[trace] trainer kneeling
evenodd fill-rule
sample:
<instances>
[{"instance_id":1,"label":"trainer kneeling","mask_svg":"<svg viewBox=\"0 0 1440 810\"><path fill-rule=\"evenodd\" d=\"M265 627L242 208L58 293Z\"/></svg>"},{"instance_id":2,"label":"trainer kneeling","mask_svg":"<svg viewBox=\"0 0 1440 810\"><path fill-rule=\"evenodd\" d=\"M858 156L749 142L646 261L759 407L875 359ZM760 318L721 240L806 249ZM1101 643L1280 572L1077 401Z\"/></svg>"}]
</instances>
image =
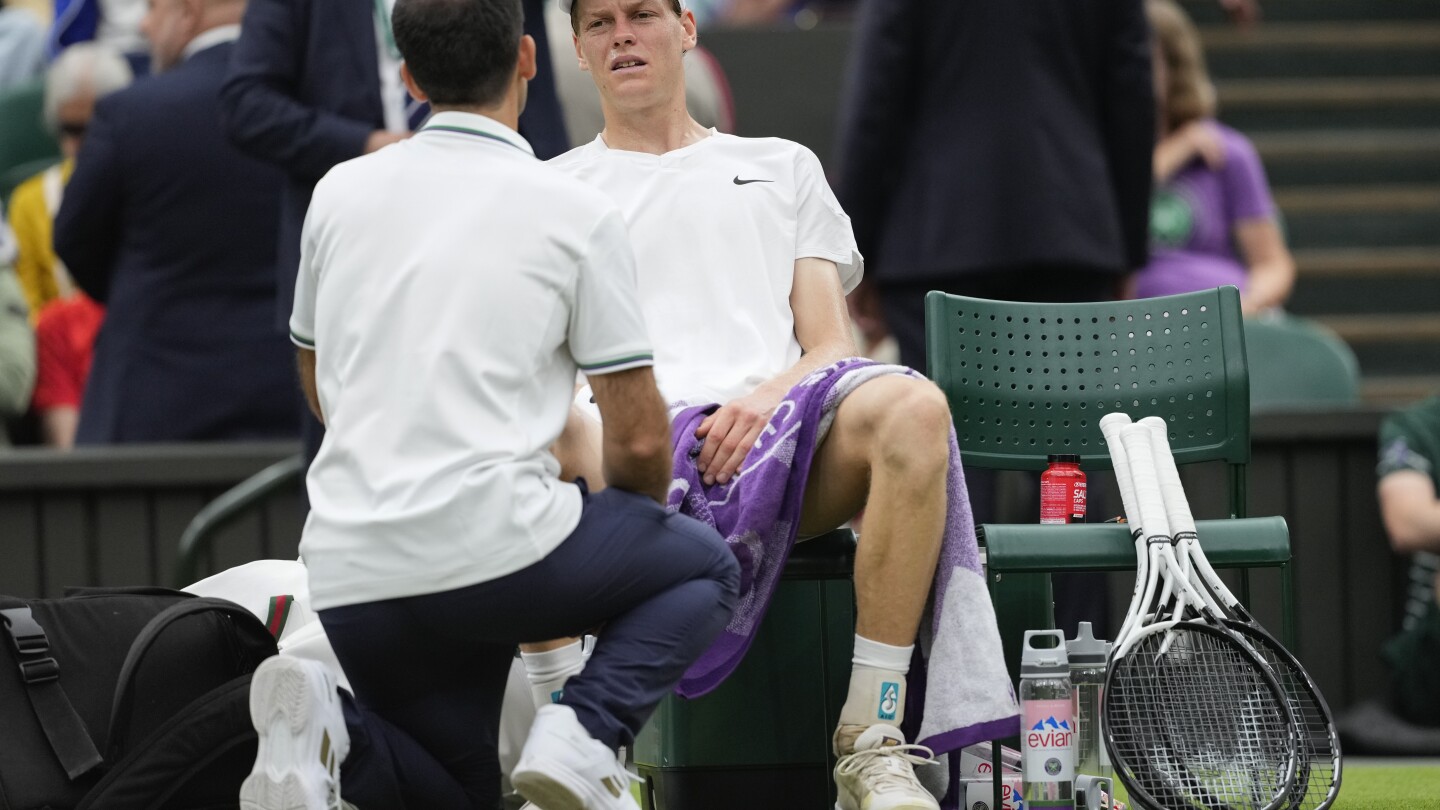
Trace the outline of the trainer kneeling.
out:
<instances>
[{"instance_id":1,"label":"trainer kneeling","mask_svg":"<svg viewBox=\"0 0 1440 810\"><path fill-rule=\"evenodd\" d=\"M660 507L670 476L670 424L650 369L652 352L636 302L634 262L621 214L603 194L539 162L515 128L535 66L535 44L522 34L520 0L396 0L392 21L410 95L430 102L436 114L413 138L335 167L317 186L305 225L292 324L306 396L328 432L306 479L312 507L301 544L315 607L356 694L338 693L323 667L292 658L268 660L255 676L250 705L262 745L240 801L247 810L340 808L340 791L360 808L497 808L500 802L496 739L502 694L516 643L578 635L603 623L606 628L587 666L537 718L512 782L539 808L635 808L614 749L630 743L656 705L726 624L736 599L739 566L715 530ZM605 422L603 467L609 488L595 495L558 479L559 465L548 450L565 425L577 368L586 371Z\"/></svg>"}]
</instances>

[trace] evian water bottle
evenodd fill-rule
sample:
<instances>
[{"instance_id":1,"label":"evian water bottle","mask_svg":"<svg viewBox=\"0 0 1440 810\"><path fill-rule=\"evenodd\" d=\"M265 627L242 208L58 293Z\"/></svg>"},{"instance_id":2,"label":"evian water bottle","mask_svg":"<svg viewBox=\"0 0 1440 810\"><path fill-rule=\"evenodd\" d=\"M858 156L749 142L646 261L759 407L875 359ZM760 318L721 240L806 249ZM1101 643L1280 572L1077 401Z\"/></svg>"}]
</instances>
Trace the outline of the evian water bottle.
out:
<instances>
[{"instance_id":1,"label":"evian water bottle","mask_svg":"<svg viewBox=\"0 0 1440 810\"><path fill-rule=\"evenodd\" d=\"M1025 632L1021 666L1020 695L1022 717L1021 738L1023 801L1026 808L1074 807L1074 765L1075 725L1073 695L1064 635L1060 630ZM1036 646L1036 642L1049 639L1050 646Z\"/></svg>"}]
</instances>

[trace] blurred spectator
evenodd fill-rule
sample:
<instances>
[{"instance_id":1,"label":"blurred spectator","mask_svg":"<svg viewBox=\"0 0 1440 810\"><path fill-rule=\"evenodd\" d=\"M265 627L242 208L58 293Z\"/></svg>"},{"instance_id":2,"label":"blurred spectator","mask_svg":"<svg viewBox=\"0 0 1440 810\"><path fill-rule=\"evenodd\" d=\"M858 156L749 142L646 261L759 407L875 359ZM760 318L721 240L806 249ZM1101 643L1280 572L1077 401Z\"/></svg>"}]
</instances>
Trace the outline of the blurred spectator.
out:
<instances>
[{"instance_id":1,"label":"blurred spectator","mask_svg":"<svg viewBox=\"0 0 1440 810\"><path fill-rule=\"evenodd\" d=\"M151 61L159 74L100 101L55 225L55 244L82 289L107 306L80 412L76 444L295 437L298 432L298 396L287 341L274 331L276 212L283 179L278 169L242 154L227 140L220 124L219 94L245 7L244 0L154 0L142 26L151 43Z\"/></svg>"},{"instance_id":2,"label":"blurred spectator","mask_svg":"<svg viewBox=\"0 0 1440 810\"><path fill-rule=\"evenodd\" d=\"M553 45L548 67L552 70L569 144L573 147L592 141L605 126L599 95L595 93L593 80L582 70L576 70L577 57L569 14L561 9L558 3L546 3L546 24L548 40ZM686 52L686 102L692 117L703 126L729 133L734 131L734 110L729 86L722 67L711 53L698 46L694 50Z\"/></svg>"},{"instance_id":3,"label":"blurred spectator","mask_svg":"<svg viewBox=\"0 0 1440 810\"><path fill-rule=\"evenodd\" d=\"M21 183L10 198L9 216L19 249L15 267L33 322L47 302L73 294L74 286L69 273L54 251L52 238L53 220L62 203L65 187L74 168L74 159L79 150L99 98L130 84L133 74L124 59L110 47L88 42L68 49L51 66L46 76L43 112L46 125L59 139L63 161Z\"/></svg>"},{"instance_id":4,"label":"blurred spectator","mask_svg":"<svg viewBox=\"0 0 1440 810\"><path fill-rule=\"evenodd\" d=\"M137 76L149 73L147 45L139 26L147 11L147 0L55 0L54 19L48 38L48 50L53 57L74 44L94 41L112 48L124 55Z\"/></svg>"},{"instance_id":5,"label":"blurred spectator","mask_svg":"<svg viewBox=\"0 0 1440 810\"><path fill-rule=\"evenodd\" d=\"M49 302L42 311L35 328L36 358L37 371L32 406L39 421L40 439L45 446L66 449L74 446L82 400L92 361L95 338L104 319L104 307L82 292Z\"/></svg>"},{"instance_id":6,"label":"blurred spectator","mask_svg":"<svg viewBox=\"0 0 1440 810\"><path fill-rule=\"evenodd\" d=\"M43 73L45 65L45 34L42 22L29 10L16 7L5 0L0 0L0 90L28 81Z\"/></svg>"},{"instance_id":7,"label":"blurred spectator","mask_svg":"<svg viewBox=\"0 0 1440 810\"><path fill-rule=\"evenodd\" d=\"M34 338L28 319L28 310L11 266L16 253L14 241L4 220L0 216L0 448L10 444L5 426L7 421L23 414L27 409L35 376L35 353Z\"/></svg>"},{"instance_id":8,"label":"blurred spectator","mask_svg":"<svg viewBox=\"0 0 1440 810\"><path fill-rule=\"evenodd\" d=\"M1440 573L1436 573L1436 555L1440 553L1440 432L1440 397L1434 397L1390 416L1381 425L1378 495L1382 518L1392 546L1397 553L1415 556L1416 566L1424 566L1431 579L1431 587L1422 589L1405 619L1402 632L1385 646L1384 655L1394 671L1394 694L1398 715L1411 725L1440 727L1440 694L1435 687L1440 665L1440 582Z\"/></svg>"},{"instance_id":9,"label":"blurred spectator","mask_svg":"<svg viewBox=\"0 0 1440 810\"><path fill-rule=\"evenodd\" d=\"M1193 24L1173 0L1147 0L1146 9L1155 33L1160 138L1154 153L1155 192L1151 216L1151 263L1134 278L1134 297L1151 297L1230 285L1240 287L1243 310L1248 316L1284 304L1295 282L1296 270L1280 229L1265 174L1253 145L1243 135L1215 121L1216 94L1207 74L1200 40Z\"/></svg>"},{"instance_id":10,"label":"blurred spectator","mask_svg":"<svg viewBox=\"0 0 1440 810\"><path fill-rule=\"evenodd\" d=\"M394 0L250 0L240 37L221 94L223 122L232 141L244 152L278 166L287 177L280 202L278 247L275 268L279 278L275 325L278 334L287 335L299 258L301 229L315 183L334 165L398 141L421 124L428 108L411 102L399 79L400 56L389 24ZM551 72L544 69L531 83L519 130L542 160L567 150L566 135ZM548 66L544 5L554 0L523 0L526 33L535 39L539 63ZM313 457L324 431L305 407L300 417L308 457Z\"/></svg>"}]
</instances>

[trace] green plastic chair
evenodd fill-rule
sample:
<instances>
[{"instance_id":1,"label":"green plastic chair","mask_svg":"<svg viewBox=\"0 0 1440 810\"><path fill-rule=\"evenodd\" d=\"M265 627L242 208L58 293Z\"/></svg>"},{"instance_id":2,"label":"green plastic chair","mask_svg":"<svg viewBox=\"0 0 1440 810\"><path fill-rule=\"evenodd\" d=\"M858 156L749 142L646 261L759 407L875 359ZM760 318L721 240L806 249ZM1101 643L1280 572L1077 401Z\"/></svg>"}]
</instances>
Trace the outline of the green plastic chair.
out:
<instances>
[{"instance_id":1,"label":"green plastic chair","mask_svg":"<svg viewBox=\"0 0 1440 810\"><path fill-rule=\"evenodd\" d=\"M1044 470L1050 453L1076 453L1088 471L1108 470L1112 466L1098 422L1106 414L1119 410L1136 419L1157 414L1171 426L1170 441L1178 464L1223 460L1228 468L1230 517L1246 515L1246 466L1250 460L1249 383L1238 289L1223 287L1194 293L1133 301L1057 304L994 301L930 292L925 303L929 373L949 398L961 455L968 466L1007 470ZM1003 549L988 548L992 527L986 526L988 578L1000 623L1007 664L1017 672L1022 631L1054 626L1049 574L1013 571ZM1068 561L1063 557L1070 534L1036 526L1016 527L1035 543L1036 553L1057 560L1051 571L1123 568L1134 565L1133 548L1126 546L1118 557ZM1291 572L1285 567L1282 576L1283 636L1288 644L1294 639ZM1242 571L1240 596L1249 602L1248 579Z\"/></svg>"},{"instance_id":2,"label":"green plastic chair","mask_svg":"<svg viewBox=\"0 0 1440 810\"><path fill-rule=\"evenodd\" d=\"M45 128L42 119L44 80L35 80L0 91L0 175L9 176L10 171L26 163L40 166L39 161L57 161L60 157L58 142ZM14 178L16 184L30 175ZM8 197L9 189L5 189L3 199Z\"/></svg>"},{"instance_id":3,"label":"green plastic chair","mask_svg":"<svg viewBox=\"0 0 1440 810\"><path fill-rule=\"evenodd\" d=\"M1351 407L1360 403L1360 369L1355 354L1348 344L1331 330L1309 319L1288 315L1247 319L1244 324L1251 383L1251 412L1328 407Z\"/></svg>"},{"instance_id":4,"label":"green plastic chair","mask_svg":"<svg viewBox=\"0 0 1440 810\"><path fill-rule=\"evenodd\" d=\"M693 701L667 695L637 738L631 754L643 783L641 804L644 810L690 810L694 808L768 807L819 808L835 805L831 736L848 693L855 623L855 608L852 575L856 537L846 528L796 544L790 555L773 598L746 657L732 675L714 691Z\"/></svg>"}]
</instances>

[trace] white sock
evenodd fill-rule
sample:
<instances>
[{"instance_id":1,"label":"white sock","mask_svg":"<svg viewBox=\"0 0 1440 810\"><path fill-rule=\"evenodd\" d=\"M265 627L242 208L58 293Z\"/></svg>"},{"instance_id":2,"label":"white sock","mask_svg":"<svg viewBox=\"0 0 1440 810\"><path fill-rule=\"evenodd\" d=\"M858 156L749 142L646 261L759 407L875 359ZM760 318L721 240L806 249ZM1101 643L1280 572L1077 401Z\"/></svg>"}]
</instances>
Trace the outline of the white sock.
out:
<instances>
[{"instance_id":1,"label":"white sock","mask_svg":"<svg viewBox=\"0 0 1440 810\"><path fill-rule=\"evenodd\" d=\"M839 719L840 725L867 726L882 723L898 727L904 721L904 707L907 675L914 646L898 647L863 638L856 635L852 671L847 698Z\"/></svg>"},{"instance_id":2,"label":"white sock","mask_svg":"<svg viewBox=\"0 0 1440 810\"><path fill-rule=\"evenodd\" d=\"M854 666L893 671L903 675L907 674L913 656L914 646L898 647L871 640L855 635L852 662Z\"/></svg>"},{"instance_id":3,"label":"white sock","mask_svg":"<svg viewBox=\"0 0 1440 810\"><path fill-rule=\"evenodd\" d=\"M582 641L578 640L568 645L551 651L535 653L520 652L532 693L532 697L537 708L556 702L561 698L566 680L581 672L587 659Z\"/></svg>"}]
</instances>

